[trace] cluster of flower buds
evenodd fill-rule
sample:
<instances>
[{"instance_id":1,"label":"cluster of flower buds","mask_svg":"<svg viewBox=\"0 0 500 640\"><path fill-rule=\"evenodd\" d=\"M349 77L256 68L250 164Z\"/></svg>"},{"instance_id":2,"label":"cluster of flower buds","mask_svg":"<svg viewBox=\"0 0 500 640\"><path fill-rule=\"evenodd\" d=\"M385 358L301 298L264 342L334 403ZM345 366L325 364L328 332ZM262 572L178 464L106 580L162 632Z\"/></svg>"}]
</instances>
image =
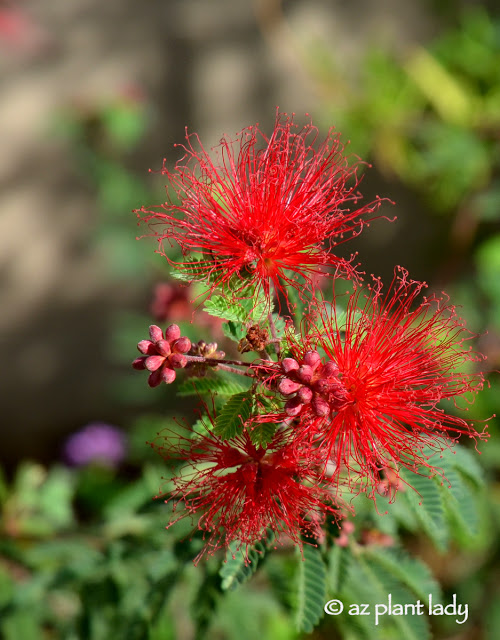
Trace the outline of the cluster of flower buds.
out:
<instances>
[{"instance_id":1,"label":"cluster of flower buds","mask_svg":"<svg viewBox=\"0 0 500 640\"><path fill-rule=\"evenodd\" d=\"M149 329L150 340L141 340L137 346L139 351L144 355L133 362L133 368L140 370L146 369L151 372L148 381L150 387L155 387L164 382L168 384L172 383L176 377L175 369L183 368L187 365L188 361L185 355L191 348L191 342L189 338L182 336L178 325L173 324L166 328L165 333L156 325L151 325Z\"/></svg>"},{"instance_id":2,"label":"cluster of flower buds","mask_svg":"<svg viewBox=\"0 0 500 640\"><path fill-rule=\"evenodd\" d=\"M190 356L196 356L212 360L219 360L225 358L225 352L221 350L218 350L218 346L216 342L207 343L203 340L200 340L196 343L192 343L189 353ZM213 366L204 362L192 361L188 363L188 367L190 375L201 377L205 376L209 366Z\"/></svg>"},{"instance_id":3,"label":"cluster of flower buds","mask_svg":"<svg viewBox=\"0 0 500 640\"><path fill-rule=\"evenodd\" d=\"M281 367L284 374L279 383L278 388L281 394L285 396L290 396L285 403L285 412L292 417L299 415L307 404L317 417L324 417L337 410L347 398L347 393L339 377L339 369L336 363L330 360L323 364L318 351L307 351L300 360L293 358L285 358L281 363Z\"/></svg>"}]
</instances>

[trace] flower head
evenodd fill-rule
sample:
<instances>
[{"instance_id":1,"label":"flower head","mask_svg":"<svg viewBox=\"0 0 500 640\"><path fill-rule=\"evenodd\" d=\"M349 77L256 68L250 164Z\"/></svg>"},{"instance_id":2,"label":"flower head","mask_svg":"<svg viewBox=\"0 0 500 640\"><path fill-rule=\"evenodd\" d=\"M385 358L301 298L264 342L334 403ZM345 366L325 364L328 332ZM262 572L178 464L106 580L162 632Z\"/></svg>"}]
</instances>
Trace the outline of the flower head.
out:
<instances>
[{"instance_id":1,"label":"flower head","mask_svg":"<svg viewBox=\"0 0 500 640\"><path fill-rule=\"evenodd\" d=\"M415 471L422 465L433 469L428 449L441 450L462 434L475 438L485 438L463 417L447 413L439 403L444 400L469 402L483 386L483 375L463 372L463 366L483 359L482 355L472 351L466 344L472 337L452 306L437 297L417 299L425 284L409 280L407 272L401 269L385 294L378 279L363 302L359 289L349 297L345 315L323 305L316 322L299 340L289 336L290 357L283 360L279 373L283 374L278 389L288 399L284 411L295 416L298 433L315 442L339 474L343 469L357 482L362 481L373 490L386 478L404 466ZM327 355L323 363L318 351Z\"/></svg>"},{"instance_id":2,"label":"flower head","mask_svg":"<svg viewBox=\"0 0 500 640\"><path fill-rule=\"evenodd\" d=\"M249 546L263 539L269 529L278 537L287 537L297 544L301 544L300 535L304 532L317 537L320 524L324 522L326 513L338 518L338 511L333 503L331 493L324 486L317 472L318 466L312 449L301 451L286 431L279 431L267 448L253 444L247 431L227 441L209 431L200 438L191 439L180 436L176 443L166 438L164 446L155 445L165 457L176 456L186 461L186 466L173 480L175 490L167 502L182 503L184 509L180 518L190 515L198 519L198 527L208 539L206 547L199 556L227 546L234 541L246 551Z\"/></svg>"},{"instance_id":3,"label":"flower head","mask_svg":"<svg viewBox=\"0 0 500 640\"><path fill-rule=\"evenodd\" d=\"M268 297L273 288L285 293L285 283L300 288L296 278L302 275L307 285L326 265L354 275L354 266L332 253L332 248L347 236L359 233L365 223L374 218L381 201L377 198L374 202L358 207L361 196L358 191L357 165L349 166L337 134L330 130L325 140L315 148L319 132L311 123L299 131L292 118L278 114L273 132L269 138L256 126L244 129L234 142L224 137L212 160L195 134L186 134L185 154L172 173L164 165L162 171L177 196L178 203L171 200L153 209L141 208L138 212L150 226L158 238L162 253L164 240L177 243L185 256L201 253L203 257L196 265L195 272L200 279L209 277L213 288L231 284L234 290L252 284L262 287Z\"/></svg>"}]
</instances>

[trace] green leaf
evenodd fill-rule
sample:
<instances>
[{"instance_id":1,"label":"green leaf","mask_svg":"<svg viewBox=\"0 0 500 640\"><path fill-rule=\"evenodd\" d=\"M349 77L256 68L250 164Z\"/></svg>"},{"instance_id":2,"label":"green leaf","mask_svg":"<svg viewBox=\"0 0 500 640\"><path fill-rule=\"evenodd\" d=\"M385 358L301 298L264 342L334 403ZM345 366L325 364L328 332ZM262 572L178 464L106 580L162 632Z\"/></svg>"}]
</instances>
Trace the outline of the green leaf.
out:
<instances>
[{"instance_id":1,"label":"green leaf","mask_svg":"<svg viewBox=\"0 0 500 640\"><path fill-rule=\"evenodd\" d=\"M244 424L249 419L253 404L253 398L251 393L246 391L238 394L231 397L222 408L216 419L214 433L224 439L229 439L238 435L242 432Z\"/></svg>"},{"instance_id":2,"label":"green leaf","mask_svg":"<svg viewBox=\"0 0 500 640\"><path fill-rule=\"evenodd\" d=\"M214 295L205 302L204 310L211 315L217 317L227 320L234 321L244 322L249 320L249 311L241 303L232 301L225 297L218 295Z\"/></svg>"},{"instance_id":3,"label":"green leaf","mask_svg":"<svg viewBox=\"0 0 500 640\"><path fill-rule=\"evenodd\" d=\"M191 427L191 438L196 438L205 436L210 430L211 424L208 419L205 423L201 418L196 420L194 424Z\"/></svg>"},{"instance_id":4,"label":"green leaf","mask_svg":"<svg viewBox=\"0 0 500 640\"><path fill-rule=\"evenodd\" d=\"M326 569L320 549L312 546L308 544L304 544L299 570L297 625L299 631L303 631L308 633L312 632L314 627L324 615L324 607L326 600Z\"/></svg>"},{"instance_id":5,"label":"green leaf","mask_svg":"<svg viewBox=\"0 0 500 640\"><path fill-rule=\"evenodd\" d=\"M417 598L425 602L431 593L435 601L440 601L442 597L441 589L439 584L433 576L429 568L417 558L412 557L403 548L394 548L388 549L375 546L367 546L365 553L371 564L380 566L395 579L410 589Z\"/></svg>"},{"instance_id":6,"label":"green leaf","mask_svg":"<svg viewBox=\"0 0 500 640\"><path fill-rule=\"evenodd\" d=\"M248 580L256 571L259 564L264 557L269 546L274 540L274 533L269 529L264 539L245 551L238 548L239 542L232 542L226 554L226 558L220 569L219 573L222 579L221 587L225 591L233 590Z\"/></svg>"},{"instance_id":7,"label":"green leaf","mask_svg":"<svg viewBox=\"0 0 500 640\"><path fill-rule=\"evenodd\" d=\"M407 640L427 640L430 636L428 621L424 615L388 615L388 610L383 610L381 606L387 607L390 593L392 608L395 604L406 605L417 605L417 600L403 582L383 565L378 563L368 556L365 549L359 549L351 565L342 593L341 601L349 601L354 605L365 603L369 605L370 616L363 619L374 624L375 637L386 638L394 636L390 632L390 628L396 627L398 633L396 637L403 637ZM422 609L424 612L426 603L424 599ZM377 604L379 616L375 618ZM349 609L345 612L346 604L343 613L348 613Z\"/></svg>"},{"instance_id":8,"label":"green leaf","mask_svg":"<svg viewBox=\"0 0 500 640\"><path fill-rule=\"evenodd\" d=\"M209 262L206 260L191 258L182 263L178 263L175 267L172 268L170 275L174 278L181 281L190 283L195 280L201 280L206 278L208 269Z\"/></svg>"},{"instance_id":9,"label":"green leaf","mask_svg":"<svg viewBox=\"0 0 500 640\"><path fill-rule=\"evenodd\" d=\"M4 640L39 640L42 636L42 631L39 626L37 621L34 616L32 611L19 609L7 616L2 620L0 629L2 633L1 635Z\"/></svg>"},{"instance_id":10,"label":"green leaf","mask_svg":"<svg viewBox=\"0 0 500 640\"><path fill-rule=\"evenodd\" d=\"M234 300L228 297L219 295L212 295L210 299L206 300L204 310L211 315L229 321L246 323L261 320L266 315L269 310L267 301L262 297L255 299L251 297Z\"/></svg>"},{"instance_id":11,"label":"green leaf","mask_svg":"<svg viewBox=\"0 0 500 640\"><path fill-rule=\"evenodd\" d=\"M445 518L445 513L443 505L439 483L436 479L437 478L410 472L404 468L401 472L401 476L408 485L406 491L399 494L398 499L405 500L417 518L422 528L440 550L446 550L449 539L449 530Z\"/></svg>"},{"instance_id":12,"label":"green leaf","mask_svg":"<svg viewBox=\"0 0 500 640\"><path fill-rule=\"evenodd\" d=\"M206 636L207 629L210 625L216 611L220 598L220 582L218 572L208 569L206 564L203 568L204 577L198 588L191 606L191 614L195 624L195 629L194 640L203 640Z\"/></svg>"},{"instance_id":13,"label":"green leaf","mask_svg":"<svg viewBox=\"0 0 500 640\"><path fill-rule=\"evenodd\" d=\"M4 607L9 603L12 598L14 591L14 584L12 579L9 573L4 567L0 565L0 610Z\"/></svg>"},{"instance_id":14,"label":"green leaf","mask_svg":"<svg viewBox=\"0 0 500 640\"><path fill-rule=\"evenodd\" d=\"M250 438L253 444L264 448L271 442L275 434L279 424L275 423L263 423L254 425L249 431Z\"/></svg>"},{"instance_id":15,"label":"green leaf","mask_svg":"<svg viewBox=\"0 0 500 640\"><path fill-rule=\"evenodd\" d=\"M181 397L196 395L210 394L214 393L225 396L230 396L246 389L246 386L239 381L219 378L207 378L190 378L179 385L178 394Z\"/></svg>"},{"instance_id":16,"label":"green leaf","mask_svg":"<svg viewBox=\"0 0 500 640\"><path fill-rule=\"evenodd\" d=\"M477 460L477 456L463 446L455 446L455 453L449 452L449 455L451 462L457 471L471 481L476 487L480 488L484 486L484 472Z\"/></svg>"},{"instance_id":17,"label":"green leaf","mask_svg":"<svg viewBox=\"0 0 500 640\"><path fill-rule=\"evenodd\" d=\"M330 590L335 594L339 593L346 577L352 556L348 550L335 543L329 551L328 560L328 577Z\"/></svg>"},{"instance_id":18,"label":"green leaf","mask_svg":"<svg viewBox=\"0 0 500 640\"><path fill-rule=\"evenodd\" d=\"M230 339L238 343L246 336L247 330L246 325L238 323L234 321L229 321L222 324L222 330L225 336Z\"/></svg>"},{"instance_id":19,"label":"green leaf","mask_svg":"<svg viewBox=\"0 0 500 640\"><path fill-rule=\"evenodd\" d=\"M482 472L474 457L465 448L459 448L458 455L449 449L443 451L439 464L443 471L444 477L441 488L443 501L454 538L460 537L460 533L465 534L465 539L476 536L479 531L479 522L480 518L478 509L477 492L481 486L474 485L475 491L469 485L469 477L466 473L468 468L470 473L477 480L482 481Z\"/></svg>"}]
</instances>

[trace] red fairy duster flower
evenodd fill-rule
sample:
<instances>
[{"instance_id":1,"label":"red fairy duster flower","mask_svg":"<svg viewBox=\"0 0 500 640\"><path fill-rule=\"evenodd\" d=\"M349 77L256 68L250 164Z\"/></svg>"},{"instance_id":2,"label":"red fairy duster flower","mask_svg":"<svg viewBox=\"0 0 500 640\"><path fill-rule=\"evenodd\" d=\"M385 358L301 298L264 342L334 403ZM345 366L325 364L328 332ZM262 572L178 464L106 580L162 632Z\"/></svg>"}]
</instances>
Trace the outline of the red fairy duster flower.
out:
<instances>
[{"instance_id":1,"label":"red fairy duster flower","mask_svg":"<svg viewBox=\"0 0 500 640\"><path fill-rule=\"evenodd\" d=\"M402 466L415 470L422 464L433 470L428 449L441 450L461 435L484 439L486 434L480 434L462 417L448 414L438 403L445 400L470 402L483 385L482 374L464 373L464 365L483 360L484 356L474 352L466 344L472 337L447 301L436 297L424 298L416 305L417 298L426 284L409 280L406 271L400 269L386 294L377 279L363 303L359 290L349 297L345 314L321 307L317 324L298 341L290 337L291 360L303 365L316 348L326 354L325 362L314 371L311 380L298 376L294 365L289 378L282 378L278 389L287 397L287 406L296 398L299 433L313 439L324 453L324 461L332 462L337 473L347 470L350 476L373 488L393 469L397 471Z\"/></svg>"},{"instance_id":2,"label":"red fairy duster flower","mask_svg":"<svg viewBox=\"0 0 500 640\"><path fill-rule=\"evenodd\" d=\"M380 205L380 199L358 208L357 204L361 197L358 191L357 164L349 167L337 134L330 130L325 140L315 148L319 131L310 123L300 130L285 114L278 114L273 132L269 138L256 126L244 129L234 141L223 138L213 160L203 147L196 134L186 134L185 154L171 173L164 164L162 171L178 198L151 209L143 207L137 212L150 226L159 240L161 254L165 240L179 245L184 255L202 254L203 258L196 268L198 278L210 277L213 287L222 287L237 275L236 289L252 283L262 287L267 296L271 286L282 291L285 282L298 288L297 277L302 276L308 284L328 264L353 276L354 267L331 252L332 246L344 240L344 234L352 235L360 232L364 224L375 217L374 213Z\"/></svg>"},{"instance_id":3,"label":"red fairy duster flower","mask_svg":"<svg viewBox=\"0 0 500 640\"><path fill-rule=\"evenodd\" d=\"M318 535L319 525L324 522L327 513L337 517L338 513L332 504L332 494L322 486L313 450L309 448L302 452L291 440L289 431L278 432L267 448L254 445L247 432L229 440L225 440L207 431L201 438L192 440L181 436L173 443L166 441L164 446L156 446L164 457L176 456L186 461L186 466L173 481L175 491L167 502L174 501L174 509L182 502L185 509L178 519L191 515L198 519L198 529L204 532L207 543L200 555L225 547L235 540L244 549L264 538L269 529L278 537L283 535L300 545L300 534L304 531L314 536Z\"/></svg>"}]
</instances>

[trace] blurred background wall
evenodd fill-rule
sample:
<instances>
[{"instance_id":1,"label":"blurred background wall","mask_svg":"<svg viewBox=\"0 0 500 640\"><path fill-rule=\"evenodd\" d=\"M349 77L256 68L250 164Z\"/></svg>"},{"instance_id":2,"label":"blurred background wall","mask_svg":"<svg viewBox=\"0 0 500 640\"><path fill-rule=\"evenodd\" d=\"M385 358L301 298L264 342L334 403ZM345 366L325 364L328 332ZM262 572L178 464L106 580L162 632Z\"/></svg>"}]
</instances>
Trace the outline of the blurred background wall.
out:
<instances>
[{"instance_id":1,"label":"blurred background wall","mask_svg":"<svg viewBox=\"0 0 500 640\"><path fill-rule=\"evenodd\" d=\"M345 117L349 91L363 84L361 66L366 50L383 48L404 61L416 47L426 44L456 22L459 11L486 3L344 0L106 0L0 1L0 167L1 351L5 359L1 376L1 419L0 446L3 458L11 463L24 456L56 458L63 435L96 418L124 425L137 404L116 403L112 388L116 375L126 378L135 343L115 346L121 315L147 312L159 265L147 240L135 244L137 229L133 208L162 201L163 187L159 177L147 173L148 168L160 169L164 156L172 164L179 156L172 143L183 141L185 127L198 132L207 147L215 144L223 133L230 135L257 121L268 132L273 124L276 107L302 118L307 111L322 129L343 123L344 140L365 141ZM450 218L432 216L396 172L379 165L374 154L370 155L375 166L362 185L368 199L377 193L397 201L397 209L385 208L386 215L399 215L397 225L377 221L358 245L366 271L388 276L396 262L408 267L417 279L441 280L443 239L449 232Z\"/></svg>"}]
</instances>

